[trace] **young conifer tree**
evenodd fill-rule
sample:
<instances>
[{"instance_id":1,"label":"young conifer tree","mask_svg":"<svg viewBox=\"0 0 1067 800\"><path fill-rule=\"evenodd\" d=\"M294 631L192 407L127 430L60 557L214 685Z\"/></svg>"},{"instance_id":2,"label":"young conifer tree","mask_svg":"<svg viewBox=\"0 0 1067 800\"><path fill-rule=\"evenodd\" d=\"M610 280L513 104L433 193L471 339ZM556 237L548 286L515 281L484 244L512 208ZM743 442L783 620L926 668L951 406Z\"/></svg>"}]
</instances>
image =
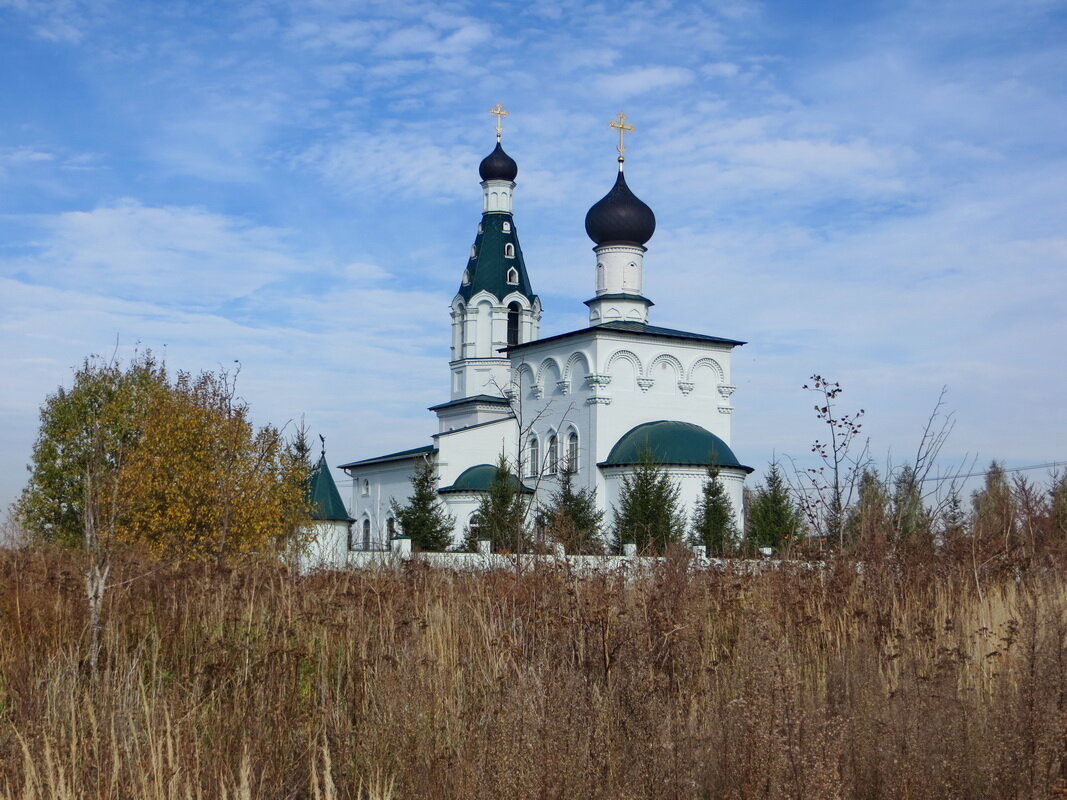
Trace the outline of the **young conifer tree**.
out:
<instances>
[{"instance_id":1,"label":"young conifer tree","mask_svg":"<svg viewBox=\"0 0 1067 800\"><path fill-rule=\"evenodd\" d=\"M739 539L731 504L719 477L720 473L716 465L710 463L693 516L692 542L705 545L709 556L723 556L733 550Z\"/></svg>"},{"instance_id":2,"label":"young conifer tree","mask_svg":"<svg viewBox=\"0 0 1067 800\"><path fill-rule=\"evenodd\" d=\"M559 489L551 494L549 503L541 508L541 514L549 535L556 541L562 543L567 553L588 554L602 552L601 529L605 513L597 508L595 500L595 490L584 489L574 490L574 471L569 468L564 468L561 475Z\"/></svg>"},{"instance_id":3,"label":"young conifer tree","mask_svg":"<svg viewBox=\"0 0 1067 800\"><path fill-rule=\"evenodd\" d=\"M436 489L436 472L433 464L427 457L416 465L415 473L410 478L413 493L409 497L406 505L402 506L394 499L391 504L393 512L402 532L410 538L414 548L424 551L444 551L451 543L451 536L455 521L443 507L439 500Z\"/></svg>"},{"instance_id":4,"label":"young conifer tree","mask_svg":"<svg viewBox=\"0 0 1067 800\"><path fill-rule=\"evenodd\" d=\"M859 480L856 502L848 510L845 526L846 539L855 542L870 542L883 541L890 535L892 528L890 498L886 485L877 469L870 467L863 470Z\"/></svg>"},{"instance_id":5,"label":"young conifer tree","mask_svg":"<svg viewBox=\"0 0 1067 800\"><path fill-rule=\"evenodd\" d=\"M680 488L664 471L650 451L646 450L641 453L639 462L630 474L624 476L619 504L614 511L614 547L619 552L625 542L635 542L639 552L662 553L669 544L682 542L686 526L686 519L679 502Z\"/></svg>"},{"instance_id":6,"label":"young conifer tree","mask_svg":"<svg viewBox=\"0 0 1067 800\"><path fill-rule=\"evenodd\" d=\"M478 513L480 520L479 537L488 538L494 551L522 552L527 549L529 544L525 521L526 504L518 480L514 475L509 460L501 453L493 480L481 500ZM475 542L467 542L468 549L474 550Z\"/></svg>"},{"instance_id":7,"label":"young conifer tree","mask_svg":"<svg viewBox=\"0 0 1067 800\"><path fill-rule=\"evenodd\" d=\"M788 541L796 539L800 534L802 527L802 517L790 494L777 461L770 464L764 484L756 488L752 501L748 505L746 525L746 539L756 546L779 548Z\"/></svg>"}]
</instances>

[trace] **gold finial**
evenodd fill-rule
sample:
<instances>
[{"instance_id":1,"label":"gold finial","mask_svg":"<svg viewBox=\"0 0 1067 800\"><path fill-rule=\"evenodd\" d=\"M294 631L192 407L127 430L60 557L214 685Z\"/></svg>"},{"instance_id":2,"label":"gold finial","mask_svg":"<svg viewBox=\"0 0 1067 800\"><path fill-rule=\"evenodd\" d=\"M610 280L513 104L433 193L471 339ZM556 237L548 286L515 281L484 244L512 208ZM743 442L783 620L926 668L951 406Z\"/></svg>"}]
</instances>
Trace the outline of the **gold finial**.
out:
<instances>
[{"instance_id":1,"label":"gold finial","mask_svg":"<svg viewBox=\"0 0 1067 800\"><path fill-rule=\"evenodd\" d=\"M501 104L498 102L494 108L490 109L488 113L492 114L496 116L496 126L495 128L497 141L501 141L502 131L502 118L509 115L509 112L505 110Z\"/></svg>"},{"instance_id":2,"label":"gold finial","mask_svg":"<svg viewBox=\"0 0 1067 800\"><path fill-rule=\"evenodd\" d=\"M618 158L620 165L620 170L624 159L625 148L624 143L624 134L634 132L634 127L626 123L627 116L624 112L620 111L617 120L613 120L609 122L609 126L618 130L619 134L619 142L617 149L619 154Z\"/></svg>"}]
</instances>

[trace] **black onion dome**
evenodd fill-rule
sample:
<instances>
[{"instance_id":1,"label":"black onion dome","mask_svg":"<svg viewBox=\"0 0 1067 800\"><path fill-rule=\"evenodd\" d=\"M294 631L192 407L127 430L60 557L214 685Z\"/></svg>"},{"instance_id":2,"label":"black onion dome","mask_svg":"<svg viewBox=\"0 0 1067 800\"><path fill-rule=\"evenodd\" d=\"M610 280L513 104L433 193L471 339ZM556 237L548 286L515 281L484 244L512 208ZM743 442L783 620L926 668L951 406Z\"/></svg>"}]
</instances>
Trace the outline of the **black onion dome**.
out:
<instances>
[{"instance_id":1,"label":"black onion dome","mask_svg":"<svg viewBox=\"0 0 1067 800\"><path fill-rule=\"evenodd\" d=\"M655 217L650 207L634 195L626 183L624 175L620 170L616 183L608 194L590 208L586 216L585 223L587 234L598 245L610 242L624 242L644 245L652 236L656 227Z\"/></svg>"},{"instance_id":2,"label":"black onion dome","mask_svg":"<svg viewBox=\"0 0 1067 800\"><path fill-rule=\"evenodd\" d=\"M517 174L517 163L503 150L499 140L493 152L482 161L479 167L480 176L483 181L496 180L514 181Z\"/></svg>"}]
</instances>

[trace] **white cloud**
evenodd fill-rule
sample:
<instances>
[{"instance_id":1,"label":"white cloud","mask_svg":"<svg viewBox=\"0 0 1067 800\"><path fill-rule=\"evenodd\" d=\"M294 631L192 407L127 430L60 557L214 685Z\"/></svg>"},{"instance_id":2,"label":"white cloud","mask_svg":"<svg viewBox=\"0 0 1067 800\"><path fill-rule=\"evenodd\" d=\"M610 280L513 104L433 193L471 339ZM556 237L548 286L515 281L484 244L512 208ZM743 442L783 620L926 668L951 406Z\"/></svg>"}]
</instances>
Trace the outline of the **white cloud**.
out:
<instances>
[{"instance_id":1,"label":"white cloud","mask_svg":"<svg viewBox=\"0 0 1067 800\"><path fill-rule=\"evenodd\" d=\"M598 91L610 99L619 100L641 95L654 90L673 88L688 84L694 80L693 72L685 68L670 66L648 66L600 76L593 81Z\"/></svg>"}]
</instances>

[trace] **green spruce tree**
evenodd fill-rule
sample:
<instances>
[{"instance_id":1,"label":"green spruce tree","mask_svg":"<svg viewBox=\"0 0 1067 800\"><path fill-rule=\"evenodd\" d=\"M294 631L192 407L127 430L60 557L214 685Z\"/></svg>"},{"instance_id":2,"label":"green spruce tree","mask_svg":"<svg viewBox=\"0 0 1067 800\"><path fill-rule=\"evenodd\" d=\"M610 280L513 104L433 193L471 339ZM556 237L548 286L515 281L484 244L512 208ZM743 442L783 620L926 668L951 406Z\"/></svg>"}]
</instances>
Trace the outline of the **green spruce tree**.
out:
<instances>
[{"instance_id":1,"label":"green spruce tree","mask_svg":"<svg viewBox=\"0 0 1067 800\"><path fill-rule=\"evenodd\" d=\"M521 490L521 484L512 471L509 460L502 453L498 461L494 478L481 500L478 513L480 519L479 538L488 538L494 551L523 552L529 548L529 538L525 523L526 501ZM471 550L475 549L475 542L469 540L466 546Z\"/></svg>"},{"instance_id":2,"label":"green spruce tree","mask_svg":"<svg viewBox=\"0 0 1067 800\"><path fill-rule=\"evenodd\" d=\"M692 532L691 538L694 544L706 545L708 555L714 557L724 556L733 551L739 539L738 531L734 518L732 506L720 479L720 472L716 464L709 464L702 488L693 517Z\"/></svg>"},{"instance_id":3,"label":"green spruce tree","mask_svg":"<svg viewBox=\"0 0 1067 800\"><path fill-rule=\"evenodd\" d=\"M756 546L779 548L800 536L803 526L802 517L791 496L777 461L772 461L769 467L764 484L758 486L751 501L748 505L746 528L746 539Z\"/></svg>"},{"instance_id":4,"label":"green spruce tree","mask_svg":"<svg viewBox=\"0 0 1067 800\"><path fill-rule=\"evenodd\" d=\"M416 467L415 473L410 478L413 493L408 498L406 506L402 506L394 499L391 503L394 516L398 522L402 532L411 539L413 548L423 551L444 551L451 543L451 535L456 520L446 512L439 500L436 489L436 470L430 459L424 458Z\"/></svg>"},{"instance_id":5,"label":"green spruce tree","mask_svg":"<svg viewBox=\"0 0 1067 800\"><path fill-rule=\"evenodd\" d=\"M851 541L871 542L876 541L884 541L891 531L890 500L885 484L876 468L867 468L861 473L857 493L857 501L848 511L845 527L847 538Z\"/></svg>"},{"instance_id":6,"label":"green spruce tree","mask_svg":"<svg viewBox=\"0 0 1067 800\"><path fill-rule=\"evenodd\" d=\"M561 474L559 489L551 494L549 502L540 509L547 535L562 545L568 553L587 554L603 552L601 536L604 513L596 507L595 490L584 489L574 490L574 471L566 467Z\"/></svg>"},{"instance_id":7,"label":"green spruce tree","mask_svg":"<svg viewBox=\"0 0 1067 800\"><path fill-rule=\"evenodd\" d=\"M923 505L920 487L915 469L907 464L901 470L894 481L894 488L892 500L892 512L895 536L899 540L909 539L928 528L929 518Z\"/></svg>"},{"instance_id":8,"label":"green spruce tree","mask_svg":"<svg viewBox=\"0 0 1067 800\"><path fill-rule=\"evenodd\" d=\"M632 472L624 477L619 503L614 512L613 543L617 551L621 551L622 545L627 542L635 542L639 552L662 553L670 544L682 542L686 526L686 519L679 502L680 489L655 460L651 452L646 450L641 454L639 463L635 465Z\"/></svg>"}]
</instances>

